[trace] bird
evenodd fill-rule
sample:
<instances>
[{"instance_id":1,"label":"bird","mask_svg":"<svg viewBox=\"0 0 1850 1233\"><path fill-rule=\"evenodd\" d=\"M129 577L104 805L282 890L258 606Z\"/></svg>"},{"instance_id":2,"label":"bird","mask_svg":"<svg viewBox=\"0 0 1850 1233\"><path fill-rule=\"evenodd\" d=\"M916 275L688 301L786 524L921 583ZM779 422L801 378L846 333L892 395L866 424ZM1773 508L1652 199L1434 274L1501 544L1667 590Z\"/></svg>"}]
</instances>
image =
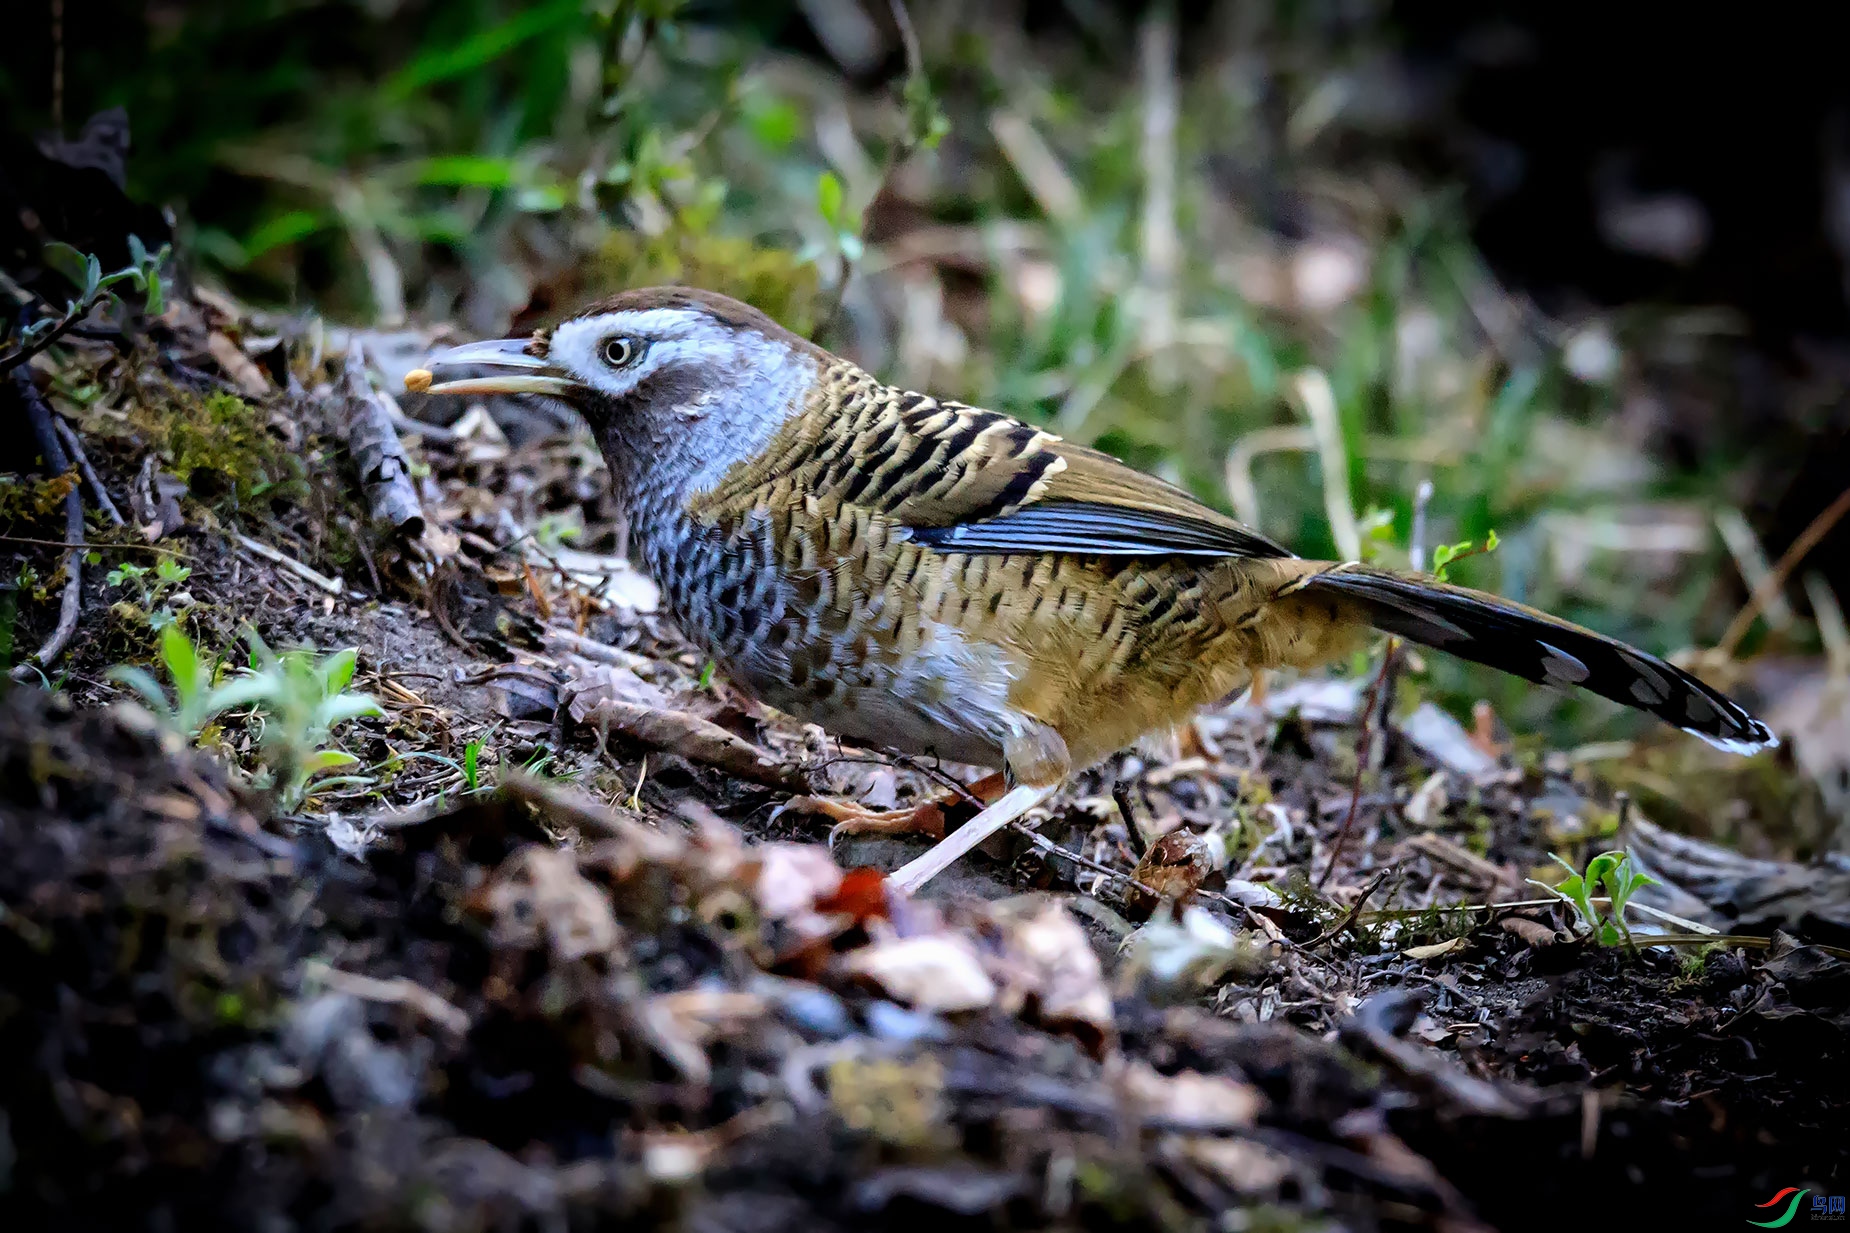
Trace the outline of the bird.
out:
<instances>
[{"instance_id":1,"label":"bird","mask_svg":"<svg viewBox=\"0 0 1850 1233\"><path fill-rule=\"evenodd\" d=\"M1579 688L1651 714L1722 749L1747 754L1777 743L1769 728L1724 694L1653 654L1515 602L1413 572L1304 558L1177 488L1100 452L1003 413L894 387L734 298L676 285L622 291L529 336L469 343L435 355L406 382L433 395L527 395L562 400L582 414L601 448L641 566L656 580L671 618L733 681L766 704L852 741L999 770L978 816L888 877L888 886L907 895L1084 769L1146 737L1172 730L1269 669L1308 669L1347 656L1376 630L1553 688Z\"/></svg>"}]
</instances>

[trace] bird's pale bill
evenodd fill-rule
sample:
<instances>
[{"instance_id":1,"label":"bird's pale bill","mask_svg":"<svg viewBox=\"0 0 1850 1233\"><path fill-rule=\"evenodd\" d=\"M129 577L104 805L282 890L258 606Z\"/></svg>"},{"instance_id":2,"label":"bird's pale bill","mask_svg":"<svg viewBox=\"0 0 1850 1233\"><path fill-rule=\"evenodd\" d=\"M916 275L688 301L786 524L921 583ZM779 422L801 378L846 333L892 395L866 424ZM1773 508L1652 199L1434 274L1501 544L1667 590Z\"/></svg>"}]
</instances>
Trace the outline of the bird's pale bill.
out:
<instances>
[{"instance_id":1,"label":"bird's pale bill","mask_svg":"<svg viewBox=\"0 0 1850 1233\"><path fill-rule=\"evenodd\" d=\"M579 382L551 365L547 358L530 353L531 340L523 337L475 342L452 348L431 357L427 367L435 374L447 369L471 368L491 370L488 374L436 381L422 391L433 394L478 395L506 395L529 394L568 397L584 389Z\"/></svg>"}]
</instances>

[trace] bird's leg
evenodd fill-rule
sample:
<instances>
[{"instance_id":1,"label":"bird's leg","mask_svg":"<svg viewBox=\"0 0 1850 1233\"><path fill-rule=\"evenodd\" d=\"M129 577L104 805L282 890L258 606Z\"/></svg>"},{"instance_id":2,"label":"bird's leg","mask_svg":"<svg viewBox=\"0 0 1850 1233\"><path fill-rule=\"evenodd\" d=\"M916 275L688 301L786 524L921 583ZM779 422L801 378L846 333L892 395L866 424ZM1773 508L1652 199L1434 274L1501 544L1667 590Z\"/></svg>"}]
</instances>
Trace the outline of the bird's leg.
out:
<instances>
[{"instance_id":1,"label":"bird's leg","mask_svg":"<svg viewBox=\"0 0 1850 1233\"><path fill-rule=\"evenodd\" d=\"M914 894L929 880L975 847L1051 795L1060 785L1053 784L1044 786L1020 785L1009 790L970 821L922 855L888 876L886 882L889 888L903 894Z\"/></svg>"},{"instance_id":2,"label":"bird's leg","mask_svg":"<svg viewBox=\"0 0 1850 1233\"><path fill-rule=\"evenodd\" d=\"M945 812L949 807L973 797L984 805L992 804L1006 789L1005 776L998 771L957 792L945 792L911 807L887 810L870 808L853 802L817 796L797 797L787 807L821 814L836 822L829 835L830 846L841 836L864 834L922 834L940 840L945 832Z\"/></svg>"},{"instance_id":3,"label":"bird's leg","mask_svg":"<svg viewBox=\"0 0 1850 1233\"><path fill-rule=\"evenodd\" d=\"M1030 720L1004 743L1005 762L1016 780L1025 781L1011 788L969 822L914 860L888 876L886 885L900 893L911 894L951 864L1049 796L1069 777L1073 765L1068 748L1060 733L1050 726Z\"/></svg>"}]
</instances>

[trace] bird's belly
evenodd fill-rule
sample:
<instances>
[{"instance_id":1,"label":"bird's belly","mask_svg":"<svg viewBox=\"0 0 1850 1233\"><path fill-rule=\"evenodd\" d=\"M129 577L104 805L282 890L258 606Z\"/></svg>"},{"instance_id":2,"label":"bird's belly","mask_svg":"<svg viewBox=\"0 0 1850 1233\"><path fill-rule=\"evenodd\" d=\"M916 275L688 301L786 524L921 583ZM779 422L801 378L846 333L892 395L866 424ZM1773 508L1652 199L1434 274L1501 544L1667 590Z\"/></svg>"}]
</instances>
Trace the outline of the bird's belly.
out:
<instances>
[{"instance_id":1,"label":"bird's belly","mask_svg":"<svg viewBox=\"0 0 1850 1233\"><path fill-rule=\"evenodd\" d=\"M870 579L863 557L820 569L778 559L780 546L760 539L769 529L755 526L720 542L683 536L649 562L678 624L735 680L768 705L858 742L980 765L1001 766L1004 742L1027 722L1008 701L1017 668L1003 649L951 623L921 616L913 593Z\"/></svg>"},{"instance_id":2,"label":"bird's belly","mask_svg":"<svg viewBox=\"0 0 1850 1233\"><path fill-rule=\"evenodd\" d=\"M1001 649L972 641L952 627L926 622L915 642L905 646L872 630L794 640L779 654L759 652L734 668L734 674L767 704L819 725L832 734L872 745L978 765L1002 766L1004 741L1024 723L1008 701L1013 672Z\"/></svg>"}]
</instances>

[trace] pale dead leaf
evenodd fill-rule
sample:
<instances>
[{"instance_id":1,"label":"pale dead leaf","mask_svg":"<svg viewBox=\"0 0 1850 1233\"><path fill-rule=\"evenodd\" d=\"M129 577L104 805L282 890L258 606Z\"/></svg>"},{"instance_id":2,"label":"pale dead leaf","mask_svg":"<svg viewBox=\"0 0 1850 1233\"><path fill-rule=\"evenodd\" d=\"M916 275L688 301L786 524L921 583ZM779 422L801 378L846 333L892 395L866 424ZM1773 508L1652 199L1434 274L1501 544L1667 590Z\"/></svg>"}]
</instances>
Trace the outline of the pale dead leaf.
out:
<instances>
[{"instance_id":1,"label":"pale dead leaf","mask_svg":"<svg viewBox=\"0 0 1850 1233\"><path fill-rule=\"evenodd\" d=\"M500 867L486 891L485 901L493 920L494 941L503 946L527 949L537 945L543 935L557 959L565 962L612 951L620 942L621 930L602 891L580 874L574 857L568 852L535 845L522 849Z\"/></svg>"},{"instance_id":2,"label":"pale dead leaf","mask_svg":"<svg viewBox=\"0 0 1850 1233\"><path fill-rule=\"evenodd\" d=\"M739 1036L763 1020L771 1004L757 994L709 989L691 989L651 996L641 1007L637 1018L651 1044L691 1082L704 1083L711 1079L711 1068L704 1049L715 1039Z\"/></svg>"},{"instance_id":3,"label":"pale dead leaf","mask_svg":"<svg viewBox=\"0 0 1850 1233\"><path fill-rule=\"evenodd\" d=\"M1251 1126L1264 1106L1264 1096L1253 1086L1231 1077L1183 1070L1173 1075L1164 1075L1139 1059L1125 1064L1118 1077L1119 1089L1128 1105L1143 1120L1160 1122L1166 1126L1207 1130L1230 1129Z\"/></svg>"},{"instance_id":4,"label":"pale dead leaf","mask_svg":"<svg viewBox=\"0 0 1850 1233\"><path fill-rule=\"evenodd\" d=\"M577 672L561 688L561 695L573 720L581 724L585 723L601 703L609 701L625 702L653 708L663 708L669 705L668 696L663 690L624 667L604 664L592 664Z\"/></svg>"},{"instance_id":5,"label":"pale dead leaf","mask_svg":"<svg viewBox=\"0 0 1850 1233\"><path fill-rule=\"evenodd\" d=\"M1240 1139L1188 1135L1171 1139L1175 1153L1214 1177L1236 1193L1247 1195L1260 1195L1272 1193L1293 1174L1293 1164L1290 1157L1267 1146Z\"/></svg>"},{"instance_id":6,"label":"pale dead leaf","mask_svg":"<svg viewBox=\"0 0 1850 1233\"><path fill-rule=\"evenodd\" d=\"M1404 956L1418 960L1424 960L1440 958L1462 949L1466 941L1466 937L1460 936L1438 943L1408 948L1402 952Z\"/></svg>"},{"instance_id":7,"label":"pale dead leaf","mask_svg":"<svg viewBox=\"0 0 1850 1233\"><path fill-rule=\"evenodd\" d=\"M1430 775L1412 795L1403 809L1403 813L1407 820L1417 826L1428 826L1441 815L1449 803L1447 788L1448 772L1442 769Z\"/></svg>"},{"instance_id":8,"label":"pale dead leaf","mask_svg":"<svg viewBox=\"0 0 1850 1233\"><path fill-rule=\"evenodd\" d=\"M1100 1040L1110 1035L1114 1026L1112 1004L1101 966L1083 928L1059 902L1043 899L1025 913L999 912L1004 932L1004 962L996 965L995 975L1003 983L1005 1008L1017 1014L1032 998L1039 1022L1050 1027L1076 1025Z\"/></svg>"},{"instance_id":9,"label":"pale dead leaf","mask_svg":"<svg viewBox=\"0 0 1850 1233\"><path fill-rule=\"evenodd\" d=\"M961 935L943 934L901 938L887 936L848 954L844 966L849 973L870 981L890 998L917 1008L945 1012L967 1011L988 1007L995 1002L999 992L970 941Z\"/></svg>"},{"instance_id":10,"label":"pale dead leaf","mask_svg":"<svg viewBox=\"0 0 1850 1233\"><path fill-rule=\"evenodd\" d=\"M752 891L761 913L769 920L784 920L812 910L817 900L832 895L841 885L842 871L825 848L815 845L788 843L766 843L750 850L759 863Z\"/></svg>"},{"instance_id":11,"label":"pale dead leaf","mask_svg":"<svg viewBox=\"0 0 1850 1233\"><path fill-rule=\"evenodd\" d=\"M214 361L247 398L261 398L272 391L273 386L260 367L244 353L232 339L221 331L213 330L208 336L207 349Z\"/></svg>"}]
</instances>

